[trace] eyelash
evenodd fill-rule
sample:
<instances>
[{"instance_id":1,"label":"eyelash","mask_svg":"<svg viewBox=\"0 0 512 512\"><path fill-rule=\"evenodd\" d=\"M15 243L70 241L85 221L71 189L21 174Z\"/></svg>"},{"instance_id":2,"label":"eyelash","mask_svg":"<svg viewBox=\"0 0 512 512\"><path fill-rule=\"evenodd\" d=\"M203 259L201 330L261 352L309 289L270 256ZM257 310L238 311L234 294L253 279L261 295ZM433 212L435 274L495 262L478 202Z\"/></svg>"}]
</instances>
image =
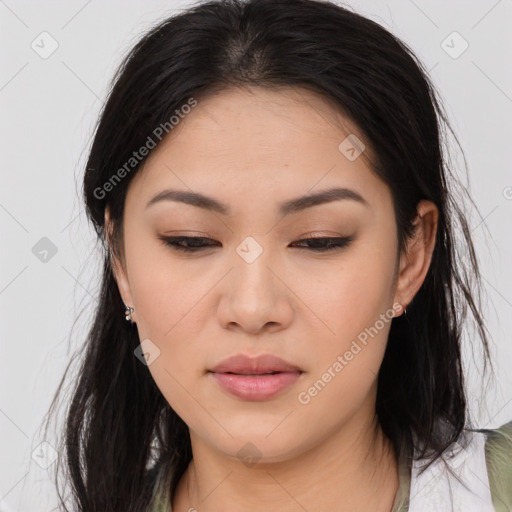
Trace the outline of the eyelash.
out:
<instances>
[{"instance_id":1,"label":"eyelash","mask_svg":"<svg viewBox=\"0 0 512 512\"><path fill-rule=\"evenodd\" d=\"M294 243L306 242L321 243L327 244L321 248L317 248L309 247L309 250L319 253L323 253L333 251L347 247L353 240L353 236L340 238L338 237L318 237L303 239ZM181 252L190 253L198 252L205 249L207 247L214 247L214 244L209 244L190 247L179 245L180 242L199 241L207 241L212 239L201 237L192 237L179 236L175 237L158 237L162 242L173 249Z\"/></svg>"}]
</instances>

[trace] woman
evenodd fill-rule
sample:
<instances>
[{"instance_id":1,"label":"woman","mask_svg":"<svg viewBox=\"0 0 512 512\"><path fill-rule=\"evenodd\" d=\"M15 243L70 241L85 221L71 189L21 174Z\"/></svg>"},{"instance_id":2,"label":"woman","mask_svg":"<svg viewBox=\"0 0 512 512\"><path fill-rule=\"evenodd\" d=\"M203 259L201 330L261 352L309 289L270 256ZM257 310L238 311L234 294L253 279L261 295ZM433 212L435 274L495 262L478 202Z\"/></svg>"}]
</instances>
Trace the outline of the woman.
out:
<instances>
[{"instance_id":1,"label":"woman","mask_svg":"<svg viewBox=\"0 0 512 512\"><path fill-rule=\"evenodd\" d=\"M512 422L490 431L474 429L468 416L461 359L461 334L468 307L476 322L486 362L488 342L477 299L480 285L477 261L463 212L454 200L455 181L442 150L445 115L422 65L407 47L378 24L335 4L310 0L221 0L198 4L158 25L138 42L120 68L97 127L84 178L84 193L88 214L105 248L102 292L70 407L63 441L75 508L84 511L346 511L509 510L512 505ZM460 248L456 243L456 228L464 239Z\"/></svg>"}]
</instances>

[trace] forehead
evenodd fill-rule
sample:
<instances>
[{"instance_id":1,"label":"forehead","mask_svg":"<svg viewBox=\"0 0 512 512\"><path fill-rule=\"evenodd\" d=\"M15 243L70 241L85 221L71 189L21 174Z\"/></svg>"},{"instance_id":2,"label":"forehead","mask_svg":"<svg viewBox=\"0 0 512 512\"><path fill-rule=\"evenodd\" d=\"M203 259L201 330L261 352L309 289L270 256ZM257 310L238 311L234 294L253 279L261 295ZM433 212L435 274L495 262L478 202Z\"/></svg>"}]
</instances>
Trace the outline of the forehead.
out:
<instances>
[{"instance_id":1,"label":"forehead","mask_svg":"<svg viewBox=\"0 0 512 512\"><path fill-rule=\"evenodd\" d=\"M371 195L377 200L384 192L385 185L370 168L371 150L358 127L328 100L308 90L296 88L282 88L271 90L257 87L249 89L231 89L197 100L197 105L181 116L179 122L166 137L149 155L130 185L129 194L131 202L147 202L165 187L193 191L213 196L229 204L242 201L246 210L248 200L254 201L255 206L276 198L297 197L317 190L336 186L354 189L371 202ZM365 149L357 159L349 159L342 151L347 140L354 136L365 143Z\"/></svg>"}]
</instances>

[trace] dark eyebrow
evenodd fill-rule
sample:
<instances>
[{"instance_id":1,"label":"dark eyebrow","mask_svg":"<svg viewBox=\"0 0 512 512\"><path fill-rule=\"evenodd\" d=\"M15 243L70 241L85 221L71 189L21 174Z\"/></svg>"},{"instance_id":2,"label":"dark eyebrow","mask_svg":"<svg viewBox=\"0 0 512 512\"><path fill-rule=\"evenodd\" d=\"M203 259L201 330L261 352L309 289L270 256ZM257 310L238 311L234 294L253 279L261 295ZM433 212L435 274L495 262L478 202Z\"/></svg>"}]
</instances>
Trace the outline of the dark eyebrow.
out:
<instances>
[{"instance_id":1,"label":"dark eyebrow","mask_svg":"<svg viewBox=\"0 0 512 512\"><path fill-rule=\"evenodd\" d=\"M339 200L353 200L369 207L369 203L356 191L346 188L340 188L338 187L324 190L286 201L280 204L279 211L281 215L285 215L303 210L315 206Z\"/></svg>"},{"instance_id":2,"label":"dark eyebrow","mask_svg":"<svg viewBox=\"0 0 512 512\"><path fill-rule=\"evenodd\" d=\"M201 208L217 212L227 216L230 212L230 208L224 204L215 199L196 192L180 190L173 190L169 189L161 192L156 195L147 203L146 208L157 202L166 200L180 202Z\"/></svg>"},{"instance_id":3,"label":"dark eyebrow","mask_svg":"<svg viewBox=\"0 0 512 512\"><path fill-rule=\"evenodd\" d=\"M353 190L345 188L332 188L282 202L279 206L279 214L284 215L298 212L311 207L339 200L351 200L356 201L368 207L368 202L357 192ZM215 199L196 192L169 189L161 192L155 196L147 203L146 208L157 202L165 200L181 202L187 204L219 213L225 215L229 215L231 210L227 205Z\"/></svg>"}]
</instances>

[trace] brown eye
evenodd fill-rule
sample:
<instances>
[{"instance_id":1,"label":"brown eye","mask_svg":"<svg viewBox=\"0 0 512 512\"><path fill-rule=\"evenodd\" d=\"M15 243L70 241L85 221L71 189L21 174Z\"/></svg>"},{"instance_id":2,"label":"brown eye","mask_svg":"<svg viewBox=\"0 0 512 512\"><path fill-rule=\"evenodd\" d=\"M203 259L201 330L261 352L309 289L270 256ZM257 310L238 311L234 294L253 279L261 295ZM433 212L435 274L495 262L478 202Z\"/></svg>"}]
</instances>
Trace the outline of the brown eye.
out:
<instances>
[{"instance_id":1,"label":"brown eye","mask_svg":"<svg viewBox=\"0 0 512 512\"><path fill-rule=\"evenodd\" d=\"M305 243L309 244L308 249L318 252L325 252L343 248L346 247L353 241L353 237L316 237L314 238L304 239L294 243Z\"/></svg>"},{"instance_id":2,"label":"brown eye","mask_svg":"<svg viewBox=\"0 0 512 512\"><path fill-rule=\"evenodd\" d=\"M165 244L169 246L173 249L184 252L196 252L202 250L206 248L215 246L215 244L205 242L216 242L213 240L208 238L202 237L193 237L177 236L175 237L159 237L160 240Z\"/></svg>"}]
</instances>

